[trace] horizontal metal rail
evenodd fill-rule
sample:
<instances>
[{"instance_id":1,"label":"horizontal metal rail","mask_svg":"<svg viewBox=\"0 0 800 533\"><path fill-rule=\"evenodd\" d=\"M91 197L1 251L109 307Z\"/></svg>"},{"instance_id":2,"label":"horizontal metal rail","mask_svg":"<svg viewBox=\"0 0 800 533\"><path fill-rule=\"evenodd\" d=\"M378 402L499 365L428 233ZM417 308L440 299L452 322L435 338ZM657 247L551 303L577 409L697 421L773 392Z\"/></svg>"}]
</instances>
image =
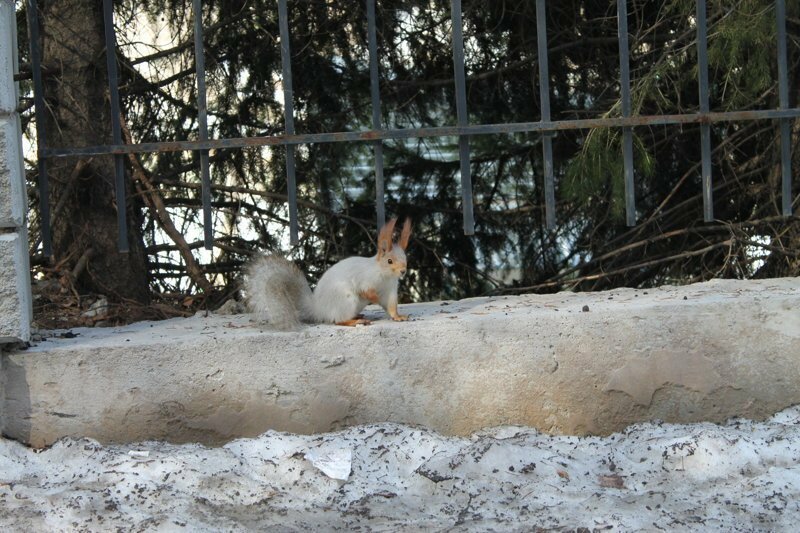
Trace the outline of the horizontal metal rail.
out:
<instances>
[{"instance_id":1,"label":"horizontal metal rail","mask_svg":"<svg viewBox=\"0 0 800 533\"><path fill-rule=\"evenodd\" d=\"M107 154L150 153L155 152L186 151L209 149L232 149L257 146L271 146L398 139L468 135L511 134L537 131L541 132L629 126L637 127L763 120L800 117L800 108L780 110L760 110L682 114L602 118L538 122L527 122L481 125L456 126L319 133L247 137L220 139L142 143L126 145L103 145L73 148L46 148L41 155L46 158Z\"/></svg>"}]
</instances>

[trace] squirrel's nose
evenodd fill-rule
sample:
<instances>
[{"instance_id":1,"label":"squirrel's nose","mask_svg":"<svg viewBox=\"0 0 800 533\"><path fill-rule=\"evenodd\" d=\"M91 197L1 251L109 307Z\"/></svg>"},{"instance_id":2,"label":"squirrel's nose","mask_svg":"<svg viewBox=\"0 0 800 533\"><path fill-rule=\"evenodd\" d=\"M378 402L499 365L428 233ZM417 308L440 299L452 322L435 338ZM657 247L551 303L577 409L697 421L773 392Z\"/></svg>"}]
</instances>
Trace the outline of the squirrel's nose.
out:
<instances>
[{"instance_id":1,"label":"squirrel's nose","mask_svg":"<svg viewBox=\"0 0 800 533\"><path fill-rule=\"evenodd\" d=\"M400 272L401 277L405 275L406 273L406 269L401 269Z\"/></svg>"}]
</instances>

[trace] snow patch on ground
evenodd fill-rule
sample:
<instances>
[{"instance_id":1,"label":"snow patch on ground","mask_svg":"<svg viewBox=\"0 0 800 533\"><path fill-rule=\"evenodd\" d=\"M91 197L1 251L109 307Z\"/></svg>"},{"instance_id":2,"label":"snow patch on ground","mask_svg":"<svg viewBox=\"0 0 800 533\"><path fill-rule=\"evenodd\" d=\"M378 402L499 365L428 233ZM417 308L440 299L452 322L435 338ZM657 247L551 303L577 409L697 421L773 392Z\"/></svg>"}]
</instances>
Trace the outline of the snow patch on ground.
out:
<instances>
[{"instance_id":1,"label":"snow patch on ground","mask_svg":"<svg viewBox=\"0 0 800 533\"><path fill-rule=\"evenodd\" d=\"M39 452L9 440L0 440L0 530L195 530L248 530L307 531L364 528L370 530L439 530L474 531L527 529L656 530L794 531L800 519L800 406L787 409L761 423L736 418L723 426L711 424L676 425L656 423L639 424L607 437L549 436L524 427L503 427L477 433L468 438L446 437L428 430L393 424L359 426L335 433L305 436L270 431L257 438L236 440L220 448L150 442L127 445L102 445L90 439L64 439Z\"/></svg>"}]
</instances>

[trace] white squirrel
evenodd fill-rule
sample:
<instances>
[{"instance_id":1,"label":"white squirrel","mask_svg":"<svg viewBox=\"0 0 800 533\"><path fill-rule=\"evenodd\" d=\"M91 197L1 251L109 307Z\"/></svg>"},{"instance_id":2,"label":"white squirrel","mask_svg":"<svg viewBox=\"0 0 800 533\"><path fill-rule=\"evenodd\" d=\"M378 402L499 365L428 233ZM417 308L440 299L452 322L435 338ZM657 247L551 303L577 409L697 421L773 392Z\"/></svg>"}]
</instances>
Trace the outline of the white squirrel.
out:
<instances>
[{"instance_id":1,"label":"white squirrel","mask_svg":"<svg viewBox=\"0 0 800 533\"><path fill-rule=\"evenodd\" d=\"M360 316L361 311L370 303L381 305L394 321L405 321L409 317L398 313L398 281L405 275L407 266L405 251L409 242L411 231L411 221L406 218L398 242L393 244L393 233L397 219L393 218L379 231L377 255L370 257L350 257L337 262L324 273L313 292L301 270L292 262L278 255L263 256L248 264L244 285L248 306L259 322L266 322L281 330L297 329L301 322L322 323L332 323L345 326L368 325L370 321Z\"/></svg>"}]
</instances>

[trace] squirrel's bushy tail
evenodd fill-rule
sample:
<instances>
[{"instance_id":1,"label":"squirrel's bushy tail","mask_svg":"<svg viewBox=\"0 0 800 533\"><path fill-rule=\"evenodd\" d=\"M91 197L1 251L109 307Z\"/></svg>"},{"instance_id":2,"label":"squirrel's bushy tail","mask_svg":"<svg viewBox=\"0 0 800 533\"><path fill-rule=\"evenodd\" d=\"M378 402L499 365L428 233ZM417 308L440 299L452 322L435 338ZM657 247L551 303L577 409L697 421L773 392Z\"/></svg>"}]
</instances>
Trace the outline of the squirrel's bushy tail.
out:
<instances>
[{"instance_id":1,"label":"squirrel's bushy tail","mask_svg":"<svg viewBox=\"0 0 800 533\"><path fill-rule=\"evenodd\" d=\"M310 318L310 312L312 292L303 274L294 263L280 256L270 255L253 260L246 268L244 285L248 306L260 321L266 322L281 330L291 330L299 328L302 321Z\"/></svg>"}]
</instances>

